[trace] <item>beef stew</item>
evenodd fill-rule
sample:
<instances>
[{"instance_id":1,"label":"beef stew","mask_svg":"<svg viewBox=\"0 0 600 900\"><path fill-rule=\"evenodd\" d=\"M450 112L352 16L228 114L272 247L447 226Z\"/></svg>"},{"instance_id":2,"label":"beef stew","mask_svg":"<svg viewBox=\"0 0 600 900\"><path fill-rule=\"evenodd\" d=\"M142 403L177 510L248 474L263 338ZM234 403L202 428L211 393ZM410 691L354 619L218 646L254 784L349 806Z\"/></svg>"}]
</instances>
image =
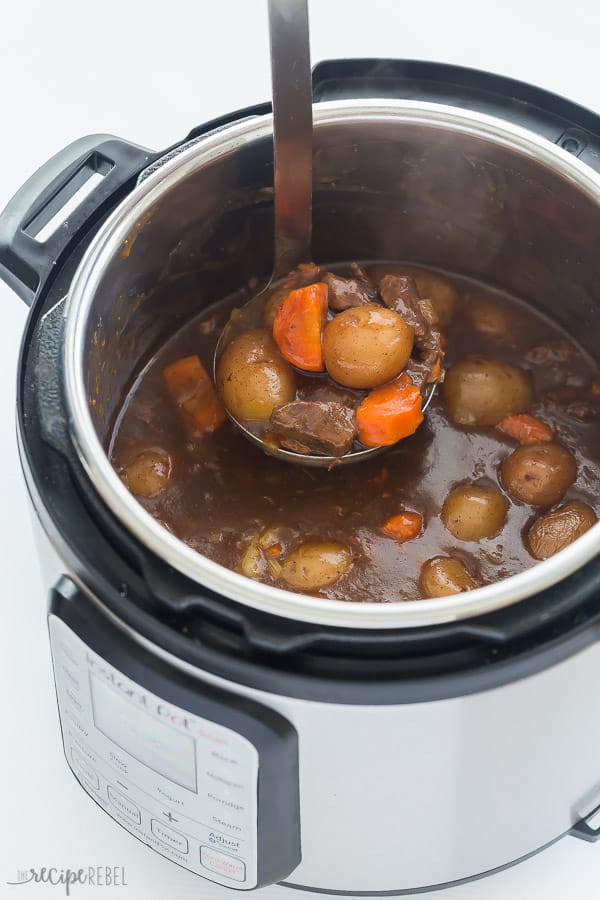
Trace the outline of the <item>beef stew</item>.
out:
<instances>
[{"instance_id":1,"label":"beef stew","mask_svg":"<svg viewBox=\"0 0 600 900\"><path fill-rule=\"evenodd\" d=\"M151 515L188 545L222 565L267 584L337 600L389 602L451 595L510 576L561 550L595 524L600 508L600 372L591 359L554 323L514 297L474 280L407 265L381 263L335 269L325 277L338 316L370 308L374 286L385 304L409 317L420 356L407 364L415 390L429 351L446 348L446 381L429 406L426 420L417 431L373 460L328 471L292 466L269 457L246 441L223 414L209 373L215 345L231 310L232 301L222 301L189 322L167 342L134 383L115 423L108 452L117 473ZM281 439L323 452L344 452L349 442L351 415L364 400L366 390L334 384L313 372L299 389L288 382L269 329L290 288L272 296L261 335L258 376L276 388L278 403L263 411L266 432L275 424ZM387 389L385 385L371 389L369 398Z\"/></svg>"}]
</instances>

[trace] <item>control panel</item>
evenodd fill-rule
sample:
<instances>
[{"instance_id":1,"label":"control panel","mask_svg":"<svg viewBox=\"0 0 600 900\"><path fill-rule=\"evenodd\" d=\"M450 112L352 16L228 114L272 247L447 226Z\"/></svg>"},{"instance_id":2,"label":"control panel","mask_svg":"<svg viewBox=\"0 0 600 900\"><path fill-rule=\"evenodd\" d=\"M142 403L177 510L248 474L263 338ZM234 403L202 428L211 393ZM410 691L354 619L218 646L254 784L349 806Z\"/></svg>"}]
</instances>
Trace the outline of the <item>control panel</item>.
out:
<instances>
[{"instance_id":1,"label":"control panel","mask_svg":"<svg viewBox=\"0 0 600 900\"><path fill-rule=\"evenodd\" d=\"M254 744L240 733L164 700L124 674L91 649L61 618L50 614L49 625L58 701L66 759L83 788L122 826L158 852L182 866L220 884L247 890L257 885L257 836L259 752Z\"/></svg>"}]
</instances>

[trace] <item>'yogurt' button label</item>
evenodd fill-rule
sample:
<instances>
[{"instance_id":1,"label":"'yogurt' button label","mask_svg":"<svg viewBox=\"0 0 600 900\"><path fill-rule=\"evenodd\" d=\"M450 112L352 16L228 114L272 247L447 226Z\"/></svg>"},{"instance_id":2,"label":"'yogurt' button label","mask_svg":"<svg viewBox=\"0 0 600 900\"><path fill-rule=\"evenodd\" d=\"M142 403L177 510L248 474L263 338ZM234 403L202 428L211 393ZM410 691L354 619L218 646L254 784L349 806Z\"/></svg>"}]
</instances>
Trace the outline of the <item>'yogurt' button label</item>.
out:
<instances>
[{"instance_id":1,"label":"'yogurt' button label","mask_svg":"<svg viewBox=\"0 0 600 900\"><path fill-rule=\"evenodd\" d=\"M202 866L212 872L239 882L244 882L246 875L245 868L245 864L240 860L203 845L200 848L200 859Z\"/></svg>"}]
</instances>

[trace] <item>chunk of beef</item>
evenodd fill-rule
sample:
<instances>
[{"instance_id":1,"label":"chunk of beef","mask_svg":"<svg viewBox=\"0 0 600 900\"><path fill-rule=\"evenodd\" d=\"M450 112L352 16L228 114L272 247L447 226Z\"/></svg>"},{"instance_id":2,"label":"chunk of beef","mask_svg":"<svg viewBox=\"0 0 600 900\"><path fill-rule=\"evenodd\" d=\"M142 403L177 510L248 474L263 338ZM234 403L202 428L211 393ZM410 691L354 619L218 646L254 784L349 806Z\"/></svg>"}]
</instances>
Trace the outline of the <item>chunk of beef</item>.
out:
<instances>
[{"instance_id":1,"label":"chunk of beef","mask_svg":"<svg viewBox=\"0 0 600 900\"><path fill-rule=\"evenodd\" d=\"M307 380L298 386L296 397L301 400L340 404L345 407L356 409L366 395L366 391L359 391L344 387L328 379L316 378Z\"/></svg>"},{"instance_id":2,"label":"chunk of beef","mask_svg":"<svg viewBox=\"0 0 600 900\"><path fill-rule=\"evenodd\" d=\"M295 452L308 454L317 453L339 457L349 451L357 433L354 410L336 402L329 402L294 400L281 406L273 412L270 423L282 446Z\"/></svg>"},{"instance_id":3,"label":"chunk of beef","mask_svg":"<svg viewBox=\"0 0 600 900\"><path fill-rule=\"evenodd\" d=\"M573 344L563 338L558 340L549 340L533 347L525 354L525 359L530 362L537 365L546 365L554 363L570 363L580 358L581 354Z\"/></svg>"},{"instance_id":4,"label":"chunk of beef","mask_svg":"<svg viewBox=\"0 0 600 900\"><path fill-rule=\"evenodd\" d=\"M324 277L329 289L328 304L333 311L342 311L349 308L361 306L377 300L377 289L370 280L366 272L357 263L353 263L351 269L353 277L348 278L329 273Z\"/></svg>"},{"instance_id":5,"label":"chunk of beef","mask_svg":"<svg viewBox=\"0 0 600 900\"><path fill-rule=\"evenodd\" d=\"M421 356L418 360L411 360L406 370L414 384L422 389L428 383L441 380L441 362L443 358L441 343L441 335L436 323L436 316L430 300L421 300L415 280L411 276L385 275L380 282L379 289L381 297L385 305L399 314L414 329L415 345Z\"/></svg>"},{"instance_id":6,"label":"chunk of beef","mask_svg":"<svg viewBox=\"0 0 600 900\"><path fill-rule=\"evenodd\" d=\"M590 421L600 417L600 395L595 388L595 381L583 386L566 386L554 391L549 391L544 397L542 402L551 409L572 418L582 421Z\"/></svg>"}]
</instances>

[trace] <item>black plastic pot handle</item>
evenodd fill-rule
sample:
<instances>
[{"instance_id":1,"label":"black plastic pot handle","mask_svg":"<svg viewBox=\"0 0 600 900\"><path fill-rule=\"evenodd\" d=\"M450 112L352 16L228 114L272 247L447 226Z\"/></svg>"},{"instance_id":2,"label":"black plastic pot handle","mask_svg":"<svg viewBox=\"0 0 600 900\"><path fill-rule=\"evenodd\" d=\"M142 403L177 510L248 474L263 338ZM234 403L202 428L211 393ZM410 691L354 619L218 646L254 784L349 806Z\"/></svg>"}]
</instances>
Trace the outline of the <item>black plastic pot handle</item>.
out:
<instances>
[{"instance_id":1,"label":"black plastic pot handle","mask_svg":"<svg viewBox=\"0 0 600 900\"><path fill-rule=\"evenodd\" d=\"M50 276L58 261L77 233L84 225L91 224L106 211L111 200L134 180L142 169L156 158L158 154L110 135L98 134L80 138L60 151L33 174L14 196L0 215L0 277L29 305ZM35 237L65 206L91 177L96 174L102 177L91 191L43 241Z\"/></svg>"}]
</instances>

